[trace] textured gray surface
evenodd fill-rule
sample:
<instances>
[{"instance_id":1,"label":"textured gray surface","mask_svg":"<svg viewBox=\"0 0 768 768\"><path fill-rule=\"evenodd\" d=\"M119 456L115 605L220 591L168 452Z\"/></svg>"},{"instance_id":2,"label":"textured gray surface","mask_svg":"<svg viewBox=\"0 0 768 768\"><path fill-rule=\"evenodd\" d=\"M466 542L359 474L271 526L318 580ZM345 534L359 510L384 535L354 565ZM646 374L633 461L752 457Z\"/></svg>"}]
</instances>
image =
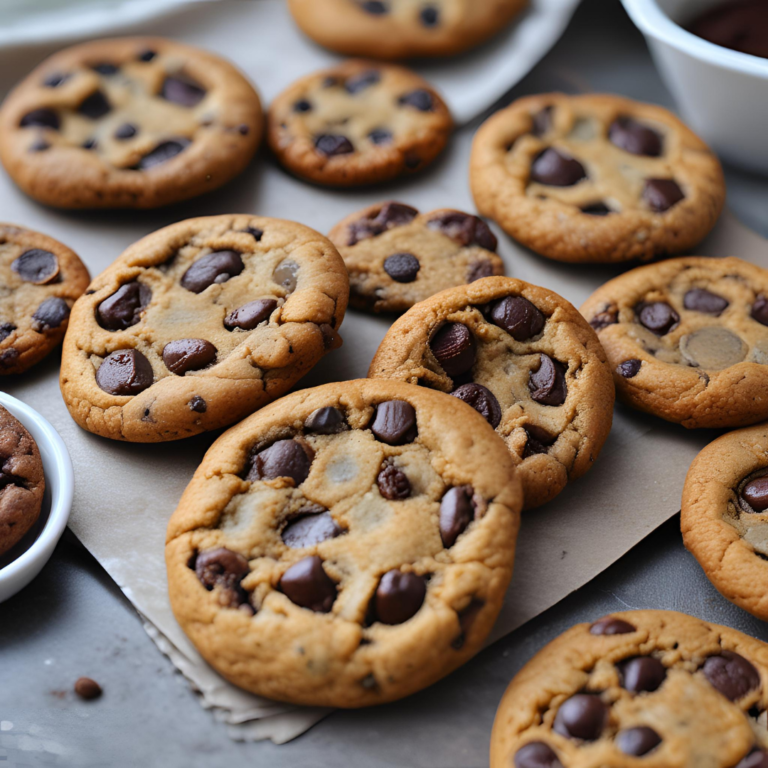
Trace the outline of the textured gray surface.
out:
<instances>
[{"instance_id":1,"label":"textured gray surface","mask_svg":"<svg viewBox=\"0 0 768 768\"><path fill-rule=\"evenodd\" d=\"M168 768L236 764L275 766L350 766L434 768L478 768L487 764L488 741L496 706L510 678L544 644L572 624L625 608L656 608L682 610L705 619L723 623L768 640L768 627L721 599L682 546L676 517L589 585L495 645L443 682L402 702L372 710L336 713L290 745L233 743L209 713L202 710L184 680L150 642L132 608L92 558L71 537L64 540L39 578L19 595L0 606L0 765L153 766ZM511 96L556 89L568 91L602 90L667 104L670 99L653 68L641 38L628 21L617 0L585 0L568 31L550 55L514 91ZM768 235L766 180L728 170L730 206L744 222ZM76 700L70 688L80 674L96 678L106 690L102 699L88 704Z\"/></svg>"}]
</instances>

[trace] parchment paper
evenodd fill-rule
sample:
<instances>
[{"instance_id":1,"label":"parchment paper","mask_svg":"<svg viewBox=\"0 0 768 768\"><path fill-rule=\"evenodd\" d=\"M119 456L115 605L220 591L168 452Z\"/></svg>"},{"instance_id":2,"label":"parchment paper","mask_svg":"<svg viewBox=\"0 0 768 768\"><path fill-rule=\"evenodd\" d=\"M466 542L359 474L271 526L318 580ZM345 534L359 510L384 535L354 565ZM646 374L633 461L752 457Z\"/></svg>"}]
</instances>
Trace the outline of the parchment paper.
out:
<instances>
[{"instance_id":1,"label":"parchment paper","mask_svg":"<svg viewBox=\"0 0 768 768\"><path fill-rule=\"evenodd\" d=\"M57 386L58 355L54 354L23 377L0 380L1 387L38 409L58 429L72 454L76 475L76 494L70 527L107 570L143 616L150 636L202 693L203 706L213 707L235 738L285 741L303 732L326 713L322 710L299 709L247 695L223 681L203 663L174 621L167 602L163 553L166 523L202 455L216 435L207 435L178 443L159 445L128 445L105 440L80 430L69 417ZM614 429L594 469L545 508L524 515L514 579L492 640L508 633L593 578L679 509L682 484L690 460L714 435L710 432L690 433L681 428L617 407ZM444 158L429 171L408 181L373 190L338 192L321 190L292 179L262 155L252 168L222 191L183 205L155 212L67 213L43 208L24 198L4 175L0 174L1 218L54 235L78 251L95 276L126 247L147 232L189 216L243 211L295 219L324 232L349 212L385 198L396 198L425 210L447 206L473 211L466 178L472 130L458 132ZM170 20L154 25L151 31L206 45L235 59L268 94L277 89L267 74L275 71L275 60L262 61L259 47L267 35L257 14L283 1L260 0L251 3L222 1L214 6L198 6ZM621 269L566 266L544 260L516 246L496 228L508 273L559 292L577 306L600 284ZM301 381L300 387L364 376L373 353L388 327L388 320L350 312L340 331L346 343ZM737 255L768 267L768 245L727 216L699 252L711 255ZM4 90L46 53L40 50L0 53L0 84ZM295 51L277 60L295 68Z\"/></svg>"}]
</instances>

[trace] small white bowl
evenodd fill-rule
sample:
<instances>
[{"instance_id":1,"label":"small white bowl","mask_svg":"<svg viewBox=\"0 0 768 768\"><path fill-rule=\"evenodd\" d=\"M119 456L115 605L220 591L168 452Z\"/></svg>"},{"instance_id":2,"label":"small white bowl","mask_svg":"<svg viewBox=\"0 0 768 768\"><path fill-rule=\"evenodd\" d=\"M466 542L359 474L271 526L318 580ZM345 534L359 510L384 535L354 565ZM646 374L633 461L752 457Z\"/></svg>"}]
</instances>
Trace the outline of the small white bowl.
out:
<instances>
[{"instance_id":1,"label":"small white bowl","mask_svg":"<svg viewBox=\"0 0 768 768\"><path fill-rule=\"evenodd\" d=\"M67 524L72 504L74 489L74 475L72 463L64 442L49 422L29 406L6 393L0 392L0 404L24 425L38 445L43 464L46 486L39 522L18 546L22 547L30 534L35 538L24 552L6 564L7 556L0 559L0 603L18 592L35 578L49 559Z\"/></svg>"},{"instance_id":2,"label":"small white bowl","mask_svg":"<svg viewBox=\"0 0 768 768\"><path fill-rule=\"evenodd\" d=\"M719 4L724 0L622 0L624 7L636 25L645 36L659 71L673 95L684 119L726 161L751 171L768 175L768 141L765 134L768 121L768 60L715 45L686 31L681 25L688 23L699 14Z\"/></svg>"}]
</instances>

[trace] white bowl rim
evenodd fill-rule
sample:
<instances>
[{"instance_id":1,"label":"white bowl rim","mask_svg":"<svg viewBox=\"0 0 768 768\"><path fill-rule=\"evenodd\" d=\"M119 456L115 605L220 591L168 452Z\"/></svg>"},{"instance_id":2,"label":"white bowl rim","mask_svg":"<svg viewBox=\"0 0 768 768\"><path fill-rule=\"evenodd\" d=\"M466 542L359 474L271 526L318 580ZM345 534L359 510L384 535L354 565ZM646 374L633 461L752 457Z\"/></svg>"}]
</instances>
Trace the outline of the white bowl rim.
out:
<instances>
[{"instance_id":1,"label":"white bowl rim","mask_svg":"<svg viewBox=\"0 0 768 768\"><path fill-rule=\"evenodd\" d=\"M64 442L58 433L46 419L27 404L4 392L0 392L0 403L28 429L31 422L42 436L53 459L52 466L45 465L46 483L50 490L51 504L48 518L42 530L32 545L17 558L0 569L0 582L19 579L23 589L29 579L22 582L24 570L36 568L40 569L50 557L67 524L74 496L74 472L71 458ZM52 486L49 481L51 473L55 474L56 481ZM39 435L34 438L40 444Z\"/></svg>"},{"instance_id":2,"label":"white bowl rim","mask_svg":"<svg viewBox=\"0 0 768 768\"><path fill-rule=\"evenodd\" d=\"M753 55L731 50L707 41L686 30L667 15L659 6L656 0L622 0L623 5L637 27L645 34L656 38L706 63L719 65L745 74L762 78L768 78L768 60Z\"/></svg>"}]
</instances>

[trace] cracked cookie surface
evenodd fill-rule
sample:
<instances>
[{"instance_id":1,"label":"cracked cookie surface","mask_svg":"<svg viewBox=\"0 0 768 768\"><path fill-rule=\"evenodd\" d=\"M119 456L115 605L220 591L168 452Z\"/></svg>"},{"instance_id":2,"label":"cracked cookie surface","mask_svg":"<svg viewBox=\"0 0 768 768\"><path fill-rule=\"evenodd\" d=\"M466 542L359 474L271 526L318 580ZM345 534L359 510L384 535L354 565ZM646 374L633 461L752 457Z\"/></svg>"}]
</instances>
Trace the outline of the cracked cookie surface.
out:
<instances>
[{"instance_id":1,"label":"cracked cookie surface","mask_svg":"<svg viewBox=\"0 0 768 768\"><path fill-rule=\"evenodd\" d=\"M556 93L523 98L493 115L478 130L473 145L469 171L472 191L479 212L494 219L504 230L522 244L547 257L566 262L619 262L632 259L649 260L656 256L680 253L699 243L715 224L725 201L725 184L720 163L705 143L674 115L663 108L609 95L570 96Z\"/></svg>"},{"instance_id":2,"label":"cracked cookie surface","mask_svg":"<svg viewBox=\"0 0 768 768\"><path fill-rule=\"evenodd\" d=\"M298 176L327 186L353 186L386 181L424 168L444 149L452 128L452 120L448 108L434 89L415 73L401 67L351 59L332 68L319 71L298 80L281 93L271 104L268 115L268 138L271 147L284 167Z\"/></svg>"},{"instance_id":3,"label":"cracked cookie surface","mask_svg":"<svg viewBox=\"0 0 768 768\"><path fill-rule=\"evenodd\" d=\"M554 292L512 278L492 277L442 292L414 306L393 324L376 353L369 369L370 377L402 380L450 393L477 409L504 440L521 477L527 509L544 504L563 490L567 482L584 474L596 459L611 429L614 395L610 372L596 335L573 306Z\"/></svg>"},{"instance_id":4,"label":"cracked cookie surface","mask_svg":"<svg viewBox=\"0 0 768 768\"><path fill-rule=\"evenodd\" d=\"M591 624L578 624L545 647L519 672L506 691L498 709L491 739L491 768L622 768L640 765L655 768L761 768L768 763L768 719L768 645L736 631L675 612L646 610L617 613Z\"/></svg>"},{"instance_id":5,"label":"cracked cookie surface","mask_svg":"<svg viewBox=\"0 0 768 768\"><path fill-rule=\"evenodd\" d=\"M744 426L768 418L768 398L763 394L768 383L768 270L733 257L722 259L688 256L634 269L606 283L593 294L580 310L596 330L608 357L619 397L631 406L691 428Z\"/></svg>"},{"instance_id":6,"label":"cracked cookie surface","mask_svg":"<svg viewBox=\"0 0 768 768\"><path fill-rule=\"evenodd\" d=\"M26 428L4 408L0 405L0 556L4 554L20 541L36 522L40 513L45 486L43 467L38 447Z\"/></svg>"},{"instance_id":7,"label":"cracked cookie surface","mask_svg":"<svg viewBox=\"0 0 768 768\"><path fill-rule=\"evenodd\" d=\"M414 208L402 203L389 201L370 206L347 217L334 227L329 234L345 262L350 276L350 301L353 306L375 312L402 311L442 290L493 275L504 275L504 264L496 252L497 240L487 224L477 217L452 209L440 209L421 214Z\"/></svg>"},{"instance_id":8,"label":"cracked cookie surface","mask_svg":"<svg viewBox=\"0 0 768 768\"><path fill-rule=\"evenodd\" d=\"M289 0L288 6L296 22L309 37L327 48L348 55L392 60L426 56L450 56L472 48L491 37L512 20L528 4L526 0L405 0Z\"/></svg>"},{"instance_id":9,"label":"cracked cookie surface","mask_svg":"<svg viewBox=\"0 0 768 768\"><path fill-rule=\"evenodd\" d=\"M244 215L224 215L186 220L157 231L129 247L109 268L99 275L73 309L62 360L61 387L66 405L80 426L102 436L139 442L177 439L231 424L287 391L329 351L342 344L338 332L348 300L348 279L342 260L331 242L313 230L289 221Z\"/></svg>"},{"instance_id":10,"label":"cracked cookie surface","mask_svg":"<svg viewBox=\"0 0 768 768\"><path fill-rule=\"evenodd\" d=\"M428 686L468 660L479 649L498 615L511 575L522 494L511 460L492 428L468 406L442 394L396 382L363 379L326 385L290 394L229 430L208 451L169 522L166 551L170 599L177 620L206 660L232 683L262 696L302 704L356 708L394 700Z\"/></svg>"},{"instance_id":11,"label":"cracked cookie surface","mask_svg":"<svg viewBox=\"0 0 768 768\"><path fill-rule=\"evenodd\" d=\"M73 251L61 243L43 234L8 224L0 224L0 375L22 373L42 359L64 339L72 305L87 287L90 279L87 269Z\"/></svg>"},{"instance_id":12,"label":"cracked cookie surface","mask_svg":"<svg viewBox=\"0 0 768 768\"><path fill-rule=\"evenodd\" d=\"M262 113L259 98L252 86L234 66L213 54L162 38L145 37L94 41L65 49L48 58L11 92L0 110L0 158L12 178L25 193L46 204L66 208L151 208L186 199L217 188L242 171L255 153L262 135Z\"/></svg>"},{"instance_id":13,"label":"cracked cookie surface","mask_svg":"<svg viewBox=\"0 0 768 768\"><path fill-rule=\"evenodd\" d=\"M705 447L694 460L687 475L682 497L681 526L685 545L696 558L711 582L725 597L762 620L768 620L768 597L765 586L768 575L768 524L765 517L768 506L768 425L762 425L735 431L722 436Z\"/></svg>"}]
</instances>

